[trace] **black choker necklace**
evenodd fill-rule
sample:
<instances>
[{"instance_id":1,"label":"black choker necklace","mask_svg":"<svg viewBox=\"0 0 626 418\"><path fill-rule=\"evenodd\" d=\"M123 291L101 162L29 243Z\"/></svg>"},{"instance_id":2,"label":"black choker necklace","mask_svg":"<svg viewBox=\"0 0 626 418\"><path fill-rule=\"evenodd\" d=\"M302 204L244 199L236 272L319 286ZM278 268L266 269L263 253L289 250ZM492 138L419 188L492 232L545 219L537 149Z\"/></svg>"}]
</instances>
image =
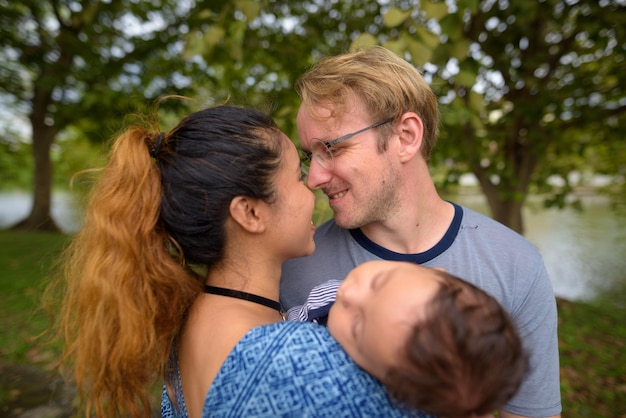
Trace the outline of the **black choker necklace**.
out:
<instances>
[{"instance_id":1,"label":"black choker necklace","mask_svg":"<svg viewBox=\"0 0 626 418\"><path fill-rule=\"evenodd\" d=\"M210 294L225 296L248 301L262 305L273 309L278 311L282 317L281 307L280 303L270 299L264 297L241 291L207 285L204 285L204 292Z\"/></svg>"}]
</instances>

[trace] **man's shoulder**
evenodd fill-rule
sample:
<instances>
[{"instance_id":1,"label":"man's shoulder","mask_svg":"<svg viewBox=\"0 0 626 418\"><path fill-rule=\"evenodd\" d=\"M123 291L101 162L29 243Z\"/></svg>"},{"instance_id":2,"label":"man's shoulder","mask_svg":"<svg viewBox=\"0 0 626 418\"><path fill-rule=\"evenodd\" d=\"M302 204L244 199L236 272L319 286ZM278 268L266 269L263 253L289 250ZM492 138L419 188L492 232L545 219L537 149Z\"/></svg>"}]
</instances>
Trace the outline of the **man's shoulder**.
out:
<instances>
[{"instance_id":1,"label":"man's shoulder","mask_svg":"<svg viewBox=\"0 0 626 418\"><path fill-rule=\"evenodd\" d=\"M341 228L335 224L334 219L326 222L317 229L314 238L316 245L315 251L309 256L286 260L282 265L281 288L281 302L286 310L304 304L312 288L330 280L342 280L345 276L357 263L353 258L360 253L358 245L350 235L350 231Z\"/></svg>"},{"instance_id":2,"label":"man's shoulder","mask_svg":"<svg viewBox=\"0 0 626 418\"><path fill-rule=\"evenodd\" d=\"M462 206L463 212L463 217L461 223L460 230L461 234L476 230L477 234L470 234L475 238L481 238L496 243L501 240L525 246L532 246L532 244L523 236L509 227L486 215L464 206Z\"/></svg>"},{"instance_id":3,"label":"man's shoulder","mask_svg":"<svg viewBox=\"0 0 626 418\"><path fill-rule=\"evenodd\" d=\"M323 260L327 260L345 252L351 248L353 239L351 237L350 231L337 226L333 218L317 227L314 237L316 247L314 253L308 256L291 259L287 260L283 266L288 269L291 266L298 266L296 270L301 270L301 266L307 266L311 264L316 264Z\"/></svg>"},{"instance_id":4,"label":"man's shoulder","mask_svg":"<svg viewBox=\"0 0 626 418\"><path fill-rule=\"evenodd\" d=\"M499 222L487 215L482 213L463 205L459 205L462 209L463 212L462 225L472 225L470 224L484 225L493 228L503 229L515 233L514 231L503 224Z\"/></svg>"},{"instance_id":5,"label":"man's shoulder","mask_svg":"<svg viewBox=\"0 0 626 418\"><path fill-rule=\"evenodd\" d=\"M316 228L315 237L316 242L320 240L332 239L336 239L337 237L342 236L349 234L349 231L338 226L335 222L334 218L332 218L320 225Z\"/></svg>"}]
</instances>

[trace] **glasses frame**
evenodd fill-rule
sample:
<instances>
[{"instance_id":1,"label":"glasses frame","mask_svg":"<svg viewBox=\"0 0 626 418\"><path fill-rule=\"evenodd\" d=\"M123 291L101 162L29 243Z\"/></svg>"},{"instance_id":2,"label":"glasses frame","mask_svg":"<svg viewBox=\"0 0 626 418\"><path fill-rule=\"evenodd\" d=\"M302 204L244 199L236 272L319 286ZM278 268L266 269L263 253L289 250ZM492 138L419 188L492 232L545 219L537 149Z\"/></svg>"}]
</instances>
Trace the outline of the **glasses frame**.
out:
<instances>
[{"instance_id":1,"label":"glasses frame","mask_svg":"<svg viewBox=\"0 0 626 418\"><path fill-rule=\"evenodd\" d=\"M317 142L321 143L328 151L332 147L353 137L368 130L376 128L392 121L395 118L391 117L381 121L380 121L351 133L346 134L334 139L328 141L324 141L316 138L312 139L311 143ZM306 160L303 163L310 165L313 156L324 169L334 169L335 162L334 161L334 155L329 151L330 158L325 159L318 153L314 152L312 147L310 152L305 153ZM327 161L330 160L330 167L327 167ZM309 167L307 167L307 174Z\"/></svg>"}]
</instances>

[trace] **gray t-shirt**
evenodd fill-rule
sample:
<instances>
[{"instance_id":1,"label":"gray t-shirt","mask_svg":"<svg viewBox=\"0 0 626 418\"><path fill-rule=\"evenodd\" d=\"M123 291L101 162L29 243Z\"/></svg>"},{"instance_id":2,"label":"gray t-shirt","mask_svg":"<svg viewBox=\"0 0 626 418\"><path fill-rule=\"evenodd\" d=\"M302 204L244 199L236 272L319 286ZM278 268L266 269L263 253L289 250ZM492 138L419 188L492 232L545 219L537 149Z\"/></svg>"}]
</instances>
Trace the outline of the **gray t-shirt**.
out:
<instances>
[{"instance_id":1,"label":"gray t-shirt","mask_svg":"<svg viewBox=\"0 0 626 418\"><path fill-rule=\"evenodd\" d=\"M342 280L352 268L366 261L382 259L413 262L430 267L439 267L478 286L494 297L509 313L517 326L525 348L530 353L530 370L519 391L505 408L508 412L524 416L539 417L555 415L561 413L556 299L542 257L534 246L522 236L490 218L467 208L455 204L455 216L446 234L433 248L419 254L401 254L386 249L369 240L360 230L343 230L330 220L318 228L315 235L316 251L310 256L289 260L283 266L281 285L281 304L285 310L304 304L312 288L329 280Z\"/></svg>"}]
</instances>

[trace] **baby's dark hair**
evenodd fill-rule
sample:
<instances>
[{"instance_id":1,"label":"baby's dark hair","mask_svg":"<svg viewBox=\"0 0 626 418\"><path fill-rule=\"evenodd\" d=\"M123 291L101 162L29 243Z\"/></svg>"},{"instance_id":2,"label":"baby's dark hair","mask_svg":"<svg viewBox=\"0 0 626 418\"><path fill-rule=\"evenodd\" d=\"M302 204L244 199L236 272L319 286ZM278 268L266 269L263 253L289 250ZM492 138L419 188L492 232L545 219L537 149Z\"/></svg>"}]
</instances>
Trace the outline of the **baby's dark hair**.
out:
<instances>
[{"instance_id":1,"label":"baby's dark hair","mask_svg":"<svg viewBox=\"0 0 626 418\"><path fill-rule=\"evenodd\" d=\"M439 289L427 306L425 319L414 325L404 349L402 365L392 368L387 374L384 382L393 397L402 403L434 415L449 418L458 418L491 413L505 405L516 393L528 368L528 360L516 328L508 314L496 300L481 289L441 270Z\"/></svg>"}]
</instances>

